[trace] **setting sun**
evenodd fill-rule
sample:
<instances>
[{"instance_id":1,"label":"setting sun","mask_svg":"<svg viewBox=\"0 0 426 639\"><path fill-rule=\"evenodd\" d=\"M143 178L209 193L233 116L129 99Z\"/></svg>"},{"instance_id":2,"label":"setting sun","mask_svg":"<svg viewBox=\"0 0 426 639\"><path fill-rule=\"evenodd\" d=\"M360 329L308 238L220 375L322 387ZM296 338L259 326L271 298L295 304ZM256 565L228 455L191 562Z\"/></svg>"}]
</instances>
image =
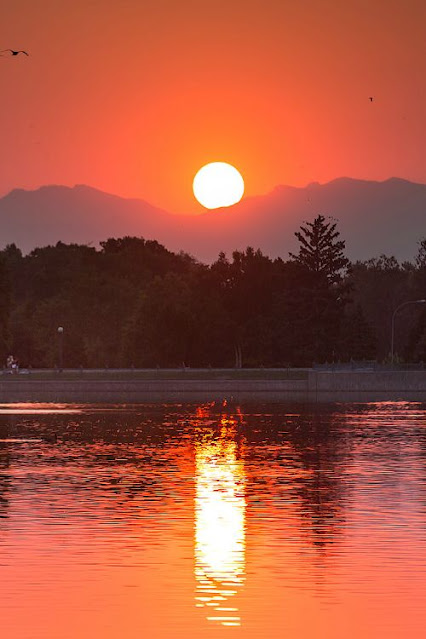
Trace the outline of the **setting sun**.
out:
<instances>
[{"instance_id":1,"label":"setting sun","mask_svg":"<svg viewBox=\"0 0 426 639\"><path fill-rule=\"evenodd\" d=\"M214 162L206 165L201 168L196 175L193 182L193 189L194 195L200 204L206 208L211 209L230 206L240 201L244 193L244 181L238 170L230 164L222 162Z\"/></svg>"}]
</instances>

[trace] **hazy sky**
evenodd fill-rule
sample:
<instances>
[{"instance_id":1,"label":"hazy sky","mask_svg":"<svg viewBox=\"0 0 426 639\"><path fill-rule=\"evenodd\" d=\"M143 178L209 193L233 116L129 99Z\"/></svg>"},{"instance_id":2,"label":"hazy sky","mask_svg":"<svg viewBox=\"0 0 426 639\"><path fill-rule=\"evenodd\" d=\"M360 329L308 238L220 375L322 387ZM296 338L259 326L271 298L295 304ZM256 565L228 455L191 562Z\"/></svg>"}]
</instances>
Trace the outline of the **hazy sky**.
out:
<instances>
[{"instance_id":1,"label":"hazy sky","mask_svg":"<svg viewBox=\"0 0 426 639\"><path fill-rule=\"evenodd\" d=\"M2 3L0 48L25 48L31 57L0 57L0 196L15 187L31 188L50 183L68 184L83 183L120 195L139 197L175 212L200 210L192 195L192 176L206 162L217 160L233 162L244 175L248 195L266 193L279 184L303 185L312 181L326 181L341 175L382 180L394 175L426 183L426 3L422 0L291 0L92 0L15 0Z\"/></svg>"}]
</instances>

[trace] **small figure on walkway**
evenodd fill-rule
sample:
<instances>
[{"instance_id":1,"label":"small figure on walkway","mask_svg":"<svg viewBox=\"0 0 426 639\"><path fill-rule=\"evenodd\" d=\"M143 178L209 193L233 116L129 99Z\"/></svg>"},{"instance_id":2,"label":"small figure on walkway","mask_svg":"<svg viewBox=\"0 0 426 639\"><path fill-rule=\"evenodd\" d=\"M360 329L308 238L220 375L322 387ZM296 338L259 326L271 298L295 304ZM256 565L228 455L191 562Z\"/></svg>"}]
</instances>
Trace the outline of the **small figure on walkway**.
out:
<instances>
[{"instance_id":1,"label":"small figure on walkway","mask_svg":"<svg viewBox=\"0 0 426 639\"><path fill-rule=\"evenodd\" d=\"M6 364L6 368L12 373L18 373L19 371L19 363L17 359L12 355L7 356Z\"/></svg>"}]
</instances>

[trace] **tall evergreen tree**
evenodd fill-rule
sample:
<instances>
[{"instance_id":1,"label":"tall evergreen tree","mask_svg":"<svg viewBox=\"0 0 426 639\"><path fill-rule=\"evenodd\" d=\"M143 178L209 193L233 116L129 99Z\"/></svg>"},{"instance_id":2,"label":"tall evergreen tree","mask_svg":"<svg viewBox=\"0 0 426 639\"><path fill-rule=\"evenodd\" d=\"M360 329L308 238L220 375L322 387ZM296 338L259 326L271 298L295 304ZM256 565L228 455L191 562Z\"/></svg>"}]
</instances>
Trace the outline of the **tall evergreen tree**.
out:
<instances>
[{"instance_id":1,"label":"tall evergreen tree","mask_svg":"<svg viewBox=\"0 0 426 639\"><path fill-rule=\"evenodd\" d=\"M294 232L300 243L298 256L290 253L291 258L307 268L308 270L325 276L328 284L333 284L341 281L343 274L347 269L349 265L349 260L344 256L345 241L339 239L340 233L336 229L337 223L327 222L324 216L318 215L313 222L307 222L305 226L301 226L300 231Z\"/></svg>"},{"instance_id":2,"label":"tall evergreen tree","mask_svg":"<svg viewBox=\"0 0 426 639\"><path fill-rule=\"evenodd\" d=\"M344 278L348 273L349 261L344 254L345 242L340 239L340 232L336 229L337 223L331 220L327 222L324 216L318 215L313 222L308 222L295 233L300 244L298 255L290 254L291 259L307 273L301 294L305 299L305 303L301 303L300 308L305 308L303 317L299 317L300 329L304 335L306 358L317 361L332 361L338 358L341 350L341 328L344 316L344 308L348 301L349 284Z\"/></svg>"}]
</instances>

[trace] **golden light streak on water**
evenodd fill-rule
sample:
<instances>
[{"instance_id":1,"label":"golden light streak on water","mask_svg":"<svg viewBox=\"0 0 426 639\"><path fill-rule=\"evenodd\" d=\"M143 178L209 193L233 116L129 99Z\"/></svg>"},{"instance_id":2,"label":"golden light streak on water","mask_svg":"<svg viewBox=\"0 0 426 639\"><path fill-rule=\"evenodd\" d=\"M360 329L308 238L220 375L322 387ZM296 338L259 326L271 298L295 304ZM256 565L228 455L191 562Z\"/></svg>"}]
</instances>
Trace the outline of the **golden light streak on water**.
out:
<instances>
[{"instance_id":1,"label":"golden light streak on water","mask_svg":"<svg viewBox=\"0 0 426 639\"><path fill-rule=\"evenodd\" d=\"M224 625L241 625L241 618L237 607L228 607L228 602L242 589L245 579L245 524L246 510L244 461L239 457L235 423L232 419L222 418L219 436L209 431L208 435L202 435L195 445L196 488L195 505L195 551L196 607L208 607L208 620Z\"/></svg>"},{"instance_id":2,"label":"golden light streak on water","mask_svg":"<svg viewBox=\"0 0 426 639\"><path fill-rule=\"evenodd\" d=\"M63 414L79 414L83 411L73 405L59 403L49 403L35 402L33 403L29 402L23 403L20 402L16 403L0 403L0 415L33 415L35 414L40 415Z\"/></svg>"}]
</instances>

